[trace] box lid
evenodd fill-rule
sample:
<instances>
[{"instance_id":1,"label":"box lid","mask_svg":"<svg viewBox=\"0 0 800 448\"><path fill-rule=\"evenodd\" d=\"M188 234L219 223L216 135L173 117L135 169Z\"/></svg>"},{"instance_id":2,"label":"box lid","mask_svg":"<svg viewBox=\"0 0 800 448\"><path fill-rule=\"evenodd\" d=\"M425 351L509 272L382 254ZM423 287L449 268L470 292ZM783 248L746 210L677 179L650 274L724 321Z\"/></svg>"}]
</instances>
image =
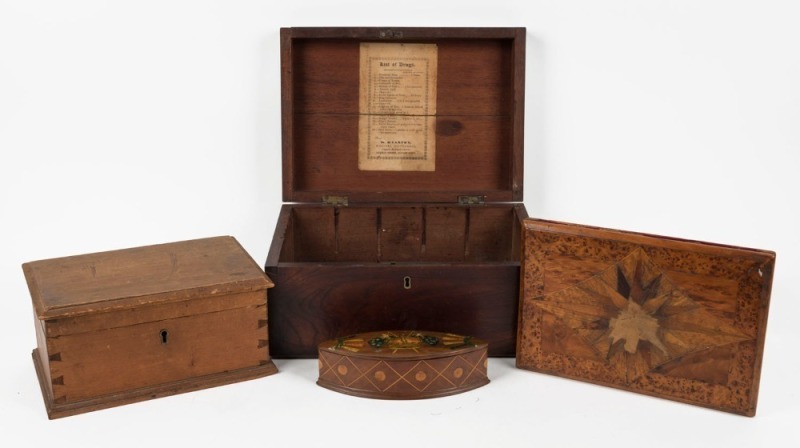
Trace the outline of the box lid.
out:
<instances>
[{"instance_id":1,"label":"box lid","mask_svg":"<svg viewBox=\"0 0 800 448\"><path fill-rule=\"evenodd\" d=\"M525 28L281 28L283 199L292 202L319 202L329 196L345 202L438 202L479 201L502 202L522 200L525 33Z\"/></svg>"},{"instance_id":2,"label":"box lid","mask_svg":"<svg viewBox=\"0 0 800 448\"><path fill-rule=\"evenodd\" d=\"M401 331L381 331L362 333L329 340L323 342L318 345L319 352L330 352L354 358L379 359L420 360L455 356L478 349L486 349L488 345L486 341L474 337L440 332L408 330Z\"/></svg>"},{"instance_id":3,"label":"box lid","mask_svg":"<svg viewBox=\"0 0 800 448\"><path fill-rule=\"evenodd\" d=\"M746 415L755 413L775 254L771 252L561 223L529 219L524 224L524 244L517 355L518 367Z\"/></svg>"},{"instance_id":4,"label":"box lid","mask_svg":"<svg viewBox=\"0 0 800 448\"><path fill-rule=\"evenodd\" d=\"M40 320L130 308L143 305L182 301L200 296L208 297L269 288L274 285L271 281L233 237L225 236L111 251L30 262L22 265L27 281L36 315Z\"/></svg>"}]
</instances>

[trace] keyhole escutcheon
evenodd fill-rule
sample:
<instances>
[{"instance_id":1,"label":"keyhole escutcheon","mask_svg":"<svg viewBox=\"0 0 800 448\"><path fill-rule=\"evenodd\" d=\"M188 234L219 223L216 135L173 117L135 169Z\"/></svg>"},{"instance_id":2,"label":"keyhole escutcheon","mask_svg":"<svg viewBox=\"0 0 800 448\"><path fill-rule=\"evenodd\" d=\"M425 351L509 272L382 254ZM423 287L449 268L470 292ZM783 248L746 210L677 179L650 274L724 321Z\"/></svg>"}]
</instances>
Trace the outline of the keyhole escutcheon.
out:
<instances>
[{"instance_id":1,"label":"keyhole escutcheon","mask_svg":"<svg viewBox=\"0 0 800 448\"><path fill-rule=\"evenodd\" d=\"M162 345L163 344L167 344L168 340L168 332L166 329L162 329L160 332L160 337Z\"/></svg>"},{"instance_id":2,"label":"keyhole escutcheon","mask_svg":"<svg viewBox=\"0 0 800 448\"><path fill-rule=\"evenodd\" d=\"M403 285L404 289L410 289L411 287L411 277L409 276L405 276L403 279Z\"/></svg>"}]
</instances>

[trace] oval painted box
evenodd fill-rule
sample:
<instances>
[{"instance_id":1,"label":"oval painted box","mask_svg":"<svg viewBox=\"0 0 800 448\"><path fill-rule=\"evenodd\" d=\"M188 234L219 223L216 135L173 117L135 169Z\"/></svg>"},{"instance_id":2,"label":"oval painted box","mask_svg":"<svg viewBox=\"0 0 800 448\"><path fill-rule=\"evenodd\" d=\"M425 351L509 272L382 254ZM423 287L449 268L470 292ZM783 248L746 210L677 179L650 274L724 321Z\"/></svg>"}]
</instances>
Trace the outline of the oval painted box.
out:
<instances>
[{"instance_id":1,"label":"oval painted box","mask_svg":"<svg viewBox=\"0 0 800 448\"><path fill-rule=\"evenodd\" d=\"M488 359L487 355L488 343L475 337L436 332L405 330L362 333L330 340L319 344L319 374L318 385L338 392L362 397L385 399L417 399L438 397L456 394L477 388L490 382L487 375Z\"/></svg>"}]
</instances>

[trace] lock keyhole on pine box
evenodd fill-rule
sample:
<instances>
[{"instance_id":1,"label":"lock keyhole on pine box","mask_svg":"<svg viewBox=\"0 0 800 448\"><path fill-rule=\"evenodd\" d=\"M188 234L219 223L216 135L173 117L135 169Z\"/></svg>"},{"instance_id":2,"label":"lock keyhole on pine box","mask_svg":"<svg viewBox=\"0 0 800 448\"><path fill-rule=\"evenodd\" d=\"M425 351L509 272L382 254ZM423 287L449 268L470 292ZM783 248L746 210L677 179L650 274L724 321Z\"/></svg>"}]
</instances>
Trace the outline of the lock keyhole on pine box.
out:
<instances>
[{"instance_id":1,"label":"lock keyhole on pine box","mask_svg":"<svg viewBox=\"0 0 800 448\"><path fill-rule=\"evenodd\" d=\"M162 329L160 332L160 337L162 345L163 344L167 344L168 340L168 332L166 329Z\"/></svg>"},{"instance_id":2,"label":"lock keyhole on pine box","mask_svg":"<svg viewBox=\"0 0 800 448\"><path fill-rule=\"evenodd\" d=\"M403 279L403 288L406 289L411 289L411 277L409 276L405 276Z\"/></svg>"}]
</instances>

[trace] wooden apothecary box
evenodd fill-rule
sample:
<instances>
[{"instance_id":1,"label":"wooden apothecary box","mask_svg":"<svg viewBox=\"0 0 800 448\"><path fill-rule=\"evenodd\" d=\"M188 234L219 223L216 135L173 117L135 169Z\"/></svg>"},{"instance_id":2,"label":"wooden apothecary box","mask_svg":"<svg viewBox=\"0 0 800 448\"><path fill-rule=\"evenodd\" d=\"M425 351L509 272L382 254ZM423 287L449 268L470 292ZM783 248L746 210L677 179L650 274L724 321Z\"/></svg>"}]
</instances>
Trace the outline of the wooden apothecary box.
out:
<instances>
[{"instance_id":1,"label":"wooden apothecary box","mask_svg":"<svg viewBox=\"0 0 800 448\"><path fill-rule=\"evenodd\" d=\"M274 285L232 236L196 240L31 262L23 265L34 307L38 348L32 353L49 418L55 418L269 375L277 371L269 355L267 328L267 289Z\"/></svg>"},{"instance_id":2,"label":"wooden apothecary box","mask_svg":"<svg viewBox=\"0 0 800 448\"><path fill-rule=\"evenodd\" d=\"M393 328L425 329L471 335L488 341L490 356L514 356L516 334L521 222L527 215L522 199L525 32L523 28L290 28L281 30L283 137L283 194L284 202L264 269L277 284L270 294L270 350L274 357L316 357L319 342L343 335Z\"/></svg>"},{"instance_id":3,"label":"wooden apothecary box","mask_svg":"<svg viewBox=\"0 0 800 448\"><path fill-rule=\"evenodd\" d=\"M775 258L774 252L548 221L527 219L523 233L524 249L522 274L517 362L518 367L750 416L755 414Z\"/></svg>"}]
</instances>

